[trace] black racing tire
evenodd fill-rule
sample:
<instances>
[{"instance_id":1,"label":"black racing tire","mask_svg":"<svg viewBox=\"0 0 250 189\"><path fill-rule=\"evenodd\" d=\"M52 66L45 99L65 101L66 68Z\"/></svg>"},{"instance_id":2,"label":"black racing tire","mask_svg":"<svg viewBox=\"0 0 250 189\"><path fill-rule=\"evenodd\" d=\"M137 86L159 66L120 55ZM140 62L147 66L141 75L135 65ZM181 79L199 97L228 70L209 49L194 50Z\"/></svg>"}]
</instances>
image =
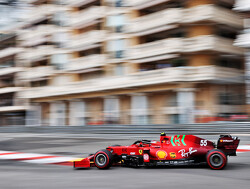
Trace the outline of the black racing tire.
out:
<instances>
[{"instance_id":1,"label":"black racing tire","mask_svg":"<svg viewBox=\"0 0 250 189\"><path fill-rule=\"evenodd\" d=\"M214 149L214 150L209 151L206 156L206 159L208 164L211 169L218 170L223 169L227 164L227 158L226 154L222 151L218 149Z\"/></svg>"},{"instance_id":2,"label":"black racing tire","mask_svg":"<svg viewBox=\"0 0 250 189\"><path fill-rule=\"evenodd\" d=\"M111 167L113 163L113 156L111 152L105 149L97 151L94 157L94 162L96 167L100 169L107 169Z\"/></svg>"}]
</instances>

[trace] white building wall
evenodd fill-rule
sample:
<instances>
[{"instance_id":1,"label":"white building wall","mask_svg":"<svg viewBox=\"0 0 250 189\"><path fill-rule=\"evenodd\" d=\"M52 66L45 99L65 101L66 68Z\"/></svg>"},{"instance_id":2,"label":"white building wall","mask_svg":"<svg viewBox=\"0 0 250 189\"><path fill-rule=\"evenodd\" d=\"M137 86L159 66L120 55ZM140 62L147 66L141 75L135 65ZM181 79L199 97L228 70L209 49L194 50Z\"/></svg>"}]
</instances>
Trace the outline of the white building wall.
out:
<instances>
[{"instance_id":1,"label":"white building wall","mask_svg":"<svg viewBox=\"0 0 250 189\"><path fill-rule=\"evenodd\" d=\"M134 124L147 124L149 123L148 112L148 100L147 96L141 95L136 95L131 97L131 123Z\"/></svg>"},{"instance_id":2,"label":"white building wall","mask_svg":"<svg viewBox=\"0 0 250 189\"><path fill-rule=\"evenodd\" d=\"M84 126L86 123L85 119L86 115L85 116L86 108L86 103L83 101L71 101L70 104L69 117L70 115L69 120L69 124L72 126Z\"/></svg>"},{"instance_id":3,"label":"white building wall","mask_svg":"<svg viewBox=\"0 0 250 189\"><path fill-rule=\"evenodd\" d=\"M193 89L181 89L181 90L177 92L177 103L179 110L180 108L179 123L184 124L194 123L195 122L195 118L194 114L195 110L195 95Z\"/></svg>"},{"instance_id":4,"label":"white building wall","mask_svg":"<svg viewBox=\"0 0 250 189\"><path fill-rule=\"evenodd\" d=\"M66 124L66 104L63 102L54 102L56 103L51 103L50 110L50 126L65 126Z\"/></svg>"}]
</instances>

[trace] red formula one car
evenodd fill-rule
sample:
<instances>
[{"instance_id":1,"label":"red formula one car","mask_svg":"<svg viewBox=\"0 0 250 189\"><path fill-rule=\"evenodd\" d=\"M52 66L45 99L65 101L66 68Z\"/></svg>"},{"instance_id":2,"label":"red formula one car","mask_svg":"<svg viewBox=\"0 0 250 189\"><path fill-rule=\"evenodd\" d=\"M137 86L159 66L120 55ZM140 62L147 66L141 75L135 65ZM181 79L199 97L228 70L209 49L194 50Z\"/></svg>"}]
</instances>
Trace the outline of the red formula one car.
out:
<instances>
[{"instance_id":1,"label":"red formula one car","mask_svg":"<svg viewBox=\"0 0 250 189\"><path fill-rule=\"evenodd\" d=\"M117 145L108 147L105 149L98 151L94 154L80 161L74 161L74 168L86 168L95 166L100 169L106 169L114 165L119 165L132 167L155 166L172 166L197 165L206 163L213 169L222 169L227 165L227 156L236 156L236 150L240 141L237 137L233 137L230 135L221 135L218 141L217 145L211 141L191 135L183 135L167 136L163 132L160 137L160 141L148 140L139 140L128 146L121 146Z\"/></svg>"}]
</instances>

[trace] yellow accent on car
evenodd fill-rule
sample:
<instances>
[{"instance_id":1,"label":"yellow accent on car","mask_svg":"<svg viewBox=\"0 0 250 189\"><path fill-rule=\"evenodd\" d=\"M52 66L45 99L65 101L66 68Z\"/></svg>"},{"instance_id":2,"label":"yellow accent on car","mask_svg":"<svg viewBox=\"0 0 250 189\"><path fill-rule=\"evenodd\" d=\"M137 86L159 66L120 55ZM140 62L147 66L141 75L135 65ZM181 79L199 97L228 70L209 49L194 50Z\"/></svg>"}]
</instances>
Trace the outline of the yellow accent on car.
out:
<instances>
[{"instance_id":1,"label":"yellow accent on car","mask_svg":"<svg viewBox=\"0 0 250 189\"><path fill-rule=\"evenodd\" d=\"M168 154L164 151L157 151L157 157L161 159L164 159L167 155Z\"/></svg>"}]
</instances>

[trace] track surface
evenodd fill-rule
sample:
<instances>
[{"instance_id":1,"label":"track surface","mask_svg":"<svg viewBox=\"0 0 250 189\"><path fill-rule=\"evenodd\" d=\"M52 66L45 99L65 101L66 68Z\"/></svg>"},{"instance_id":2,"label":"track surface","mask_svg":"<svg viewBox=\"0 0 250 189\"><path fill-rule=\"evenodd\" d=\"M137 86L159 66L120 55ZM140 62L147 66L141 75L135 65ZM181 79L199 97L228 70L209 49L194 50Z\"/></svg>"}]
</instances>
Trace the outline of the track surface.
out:
<instances>
[{"instance_id":1,"label":"track surface","mask_svg":"<svg viewBox=\"0 0 250 189\"><path fill-rule=\"evenodd\" d=\"M140 188L144 189L151 188L169 188L173 189L180 188L190 188L194 189L219 187L222 188L239 188L244 189L250 188L250 152L243 153L239 153L237 157L229 157L229 163L225 170L215 171L205 167L191 167L187 168L183 167L175 168L153 168L149 169L143 168L136 169L132 168L114 167L108 170L99 170L96 168L75 170L68 166L49 165L39 164L31 164L18 161L0 160L0 189L18 189L24 188L41 189L58 188L62 189L77 188L96 188L100 189L121 188ZM49 134L15 133L0 133L0 151L15 151L28 153L51 154L58 156L84 157L91 153L95 153L98 150L104 148L109 145L115 144L128 145L138 139L159 139L157 135L146 136L120 135L102 135L72 134ZM241 145L250 144L250 136L240 136L241 141ZM215 141L218 139L218 136L206 136L205 138Z\"/></svg>"}]
</instances>

